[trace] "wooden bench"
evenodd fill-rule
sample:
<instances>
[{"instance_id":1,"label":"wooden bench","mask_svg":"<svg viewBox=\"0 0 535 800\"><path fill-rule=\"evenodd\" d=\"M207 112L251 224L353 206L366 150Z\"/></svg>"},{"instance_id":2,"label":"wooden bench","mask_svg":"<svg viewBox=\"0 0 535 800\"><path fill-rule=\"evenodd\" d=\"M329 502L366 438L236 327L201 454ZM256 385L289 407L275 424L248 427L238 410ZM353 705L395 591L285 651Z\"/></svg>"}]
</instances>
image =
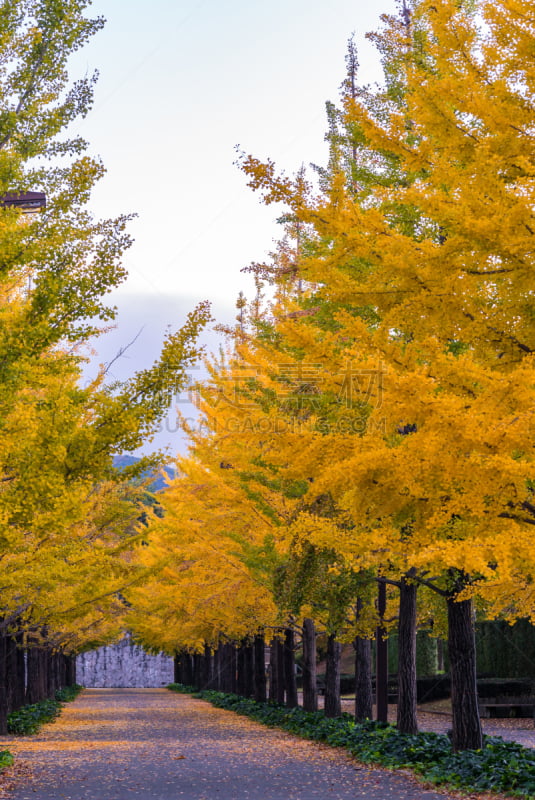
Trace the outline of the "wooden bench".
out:
<instances>
[{"instance_id":1,"label":"wooden bench","mask_svg":"<svg viewBox=\"0 0 535 800\"><path fill-rule=\"evenodd\" d=\"M494 717L497 718L526 718L533 717L535 713L535 698L522 697L524 698L505 697L501 698L484 698L479 701L479 709L481 717L486 718Z\"/></svg>"}]
</instances>

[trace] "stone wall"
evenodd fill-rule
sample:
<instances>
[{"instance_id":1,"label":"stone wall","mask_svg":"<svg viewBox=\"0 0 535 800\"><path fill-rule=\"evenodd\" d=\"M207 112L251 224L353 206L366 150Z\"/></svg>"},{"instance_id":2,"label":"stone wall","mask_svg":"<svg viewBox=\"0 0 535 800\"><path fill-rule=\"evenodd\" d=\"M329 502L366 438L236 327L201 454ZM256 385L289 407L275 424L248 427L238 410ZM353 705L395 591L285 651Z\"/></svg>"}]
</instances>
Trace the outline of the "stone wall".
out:
<instances>
[{"instance_id":1,"label":"stone wall","mask_svg":"<svg viewBox=\"0 0 535 800\"><path fill-rule=\"evenodd\" d=\"M119 643L82 654L77 657L77 682L88 688L158 688L164 686L173 681L173 659L162 654L154 656L147 653L140 647L133 644L130 637L126 636Z\"/></svg>"}]
</instances>

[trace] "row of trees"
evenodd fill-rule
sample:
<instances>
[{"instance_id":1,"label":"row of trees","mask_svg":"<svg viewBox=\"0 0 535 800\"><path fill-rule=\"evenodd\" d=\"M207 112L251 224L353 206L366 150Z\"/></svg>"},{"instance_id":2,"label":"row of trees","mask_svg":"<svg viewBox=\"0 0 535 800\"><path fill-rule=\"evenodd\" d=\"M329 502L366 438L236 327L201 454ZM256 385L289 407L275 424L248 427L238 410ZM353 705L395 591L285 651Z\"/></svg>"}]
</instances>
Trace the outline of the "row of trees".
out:
<instances>
[{"instance_id":1,"label":"row of trees","mask_svg":"<svg viewBox=\"0 0 535 800\"><path fill-rule=\"evenodd\" d=\"M166 337L159 360L121 385L109 385L104 367L94 379L83 386L82 369L89 353L89 342L113 320L116 311L106 303L106 295L126 277L120 260L130 241L126 229L129 217L95 220L86 208L93 184L103 175L102 163L86 155L86 141L68 137L67 127L90 111L95 75L71 82L67 72L68 57L101 28L104 20L85 17L90 0L10 0L0 9L0 554L2 569L0 596L0 648L27 650L25 684L9 659L0 658L0 729L5 729L5 715L13 704L42 694L44 678L34 678L34 654L61 660L82 648L105 641L120 630L123 601L119 590L139 579L139 569L128 556L138 536L134 527L141 512L143 492L135 478L159 464L160 454L142 459L136 467L118 472L113 467L113 456L136 449L154 431L168 404L169 394L184 383L187 368L197 356L195 337L210 315L205 304L192 313L181 330ZM27 215L13 201L29 190L46 194L46 209ZM50 685L66 679L65 670L55 669ZM11 675L19 675L18 689L12 691Z\"/></svg>"},{"instance_id":2,"label":"row of trees","mask_svg":"<svg viewBox=\"0 0 535 800\"><path fill-rule=\"evenodd\" d=\"M267 263L252 265L258 294L251 304L240 298L228 356L210 361L210 378L198 388L202 427L191 431L191 455L178 461L179 476L161 497L165 515L150 524L150 547L139 549L138 564L153 574L145 588L130 592L132 627L148 646L197 652L280 628L295 629L312 618L334 645L355 638L361 695L369 683L369 639L379 627L381 641L396 624L400 644L398 726L406 732L416 730L415 635L418 619L448 638L452 686L454 749L481 748L473 628L475 608L485 617L533 618L533 561L530 542L535 518L533 435L535 329L533 311L534 104L535 72L529 55L535 33L535 4L529 0L415 0L403 3L399 17L385 17L382 31L372 36L382 56L385 82L381 88L359 84L357 52L350 42L341 108L328 104L329 161L310 181L302 169L294 178L278 174L273 163L242 155L240 165L266 203L282 204L285 234ZM377 585L387 590L376 605Z\"/></svg>"},{"instance_id":3,"label":"row of trees","mask_svg":"<svg viewBox=\"0 0 535 800\"><path fill-rule=\"evenodd\" d=\"M76 685L76 655L63 652L62 648L55 647L46 630L36 631L27 631L16 634L3 632L0 638L0 678L2 682L2 692L0 696L0 732L5 735L8 731L8 715L26 705L38 703L46 699L54 699L59 689Z\"/></svg>"}]
</instances>

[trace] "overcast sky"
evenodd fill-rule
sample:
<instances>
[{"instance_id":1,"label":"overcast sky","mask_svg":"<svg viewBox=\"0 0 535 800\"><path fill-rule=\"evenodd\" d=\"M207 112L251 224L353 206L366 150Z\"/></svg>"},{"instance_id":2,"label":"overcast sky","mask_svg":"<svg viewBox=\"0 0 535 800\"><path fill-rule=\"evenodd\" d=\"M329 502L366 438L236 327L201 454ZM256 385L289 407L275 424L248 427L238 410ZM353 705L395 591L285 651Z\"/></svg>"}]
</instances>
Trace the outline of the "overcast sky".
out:
<instances>
[{"instance_id":1,"label":"overcast sky","mask_svg":"<svg viewBox=\"0 0 535 800\"><path fill-rule=\"evenodd\" d=\"M234 302L240 288L250 295L250 279L239 270L264 258L278 234L273 207L263 207L234 163L236 145L260 158L270 158L289 174L309 162L325 163L325 101L336 101L343 74L347 39L355 31L364 83L380 80L378 56L363 34L378 27L381 13L392 13L396 0L268 0L127 0L94 0L92 13L105 16L108 24L72 61L72 78L98 68L100 74L93 111L75 130L89 140L92 153L101 156L108 173L93 194L92 208L100 217L135 211L139 215L130 227L135 243L125 258L130 277L113 298L119 309L118 327L97 342L98 360L107 361L140 331L135 344L112 367L118 379L154 360L167 326L178 327L198 300L211 299L219 321L232 319ZM179 445L172 411L156 444L176 450Z\"/></svg>"}]
</instances>

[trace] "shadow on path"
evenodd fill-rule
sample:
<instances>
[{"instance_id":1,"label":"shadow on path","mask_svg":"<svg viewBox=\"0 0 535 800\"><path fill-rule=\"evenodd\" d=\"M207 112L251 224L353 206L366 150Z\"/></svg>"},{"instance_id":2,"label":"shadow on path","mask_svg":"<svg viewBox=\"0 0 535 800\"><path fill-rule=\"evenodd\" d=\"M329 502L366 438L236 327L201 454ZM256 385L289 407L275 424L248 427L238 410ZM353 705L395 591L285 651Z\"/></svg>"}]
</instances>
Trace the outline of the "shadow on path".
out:
<instances>
[{"instance_id":1,"label":"shadow on path","mask_svg":"<svg viewBox=\"0 0 535 800\"><path fill-rule=\"evenodd\" d=\"M11 788L4 796L14 800L148 800L356 800L444 800L445 795L424 789L404 775L358 767L350 758L332 748L299 739L283 732L267 728L233 713L215 708L203 701L157 689L95 689L84 691L75 702L67 705L58 721L30 739L1 739L0 748L8 747L16 756L20 775L16 769Z\"/></svg>"}]
</instances>

